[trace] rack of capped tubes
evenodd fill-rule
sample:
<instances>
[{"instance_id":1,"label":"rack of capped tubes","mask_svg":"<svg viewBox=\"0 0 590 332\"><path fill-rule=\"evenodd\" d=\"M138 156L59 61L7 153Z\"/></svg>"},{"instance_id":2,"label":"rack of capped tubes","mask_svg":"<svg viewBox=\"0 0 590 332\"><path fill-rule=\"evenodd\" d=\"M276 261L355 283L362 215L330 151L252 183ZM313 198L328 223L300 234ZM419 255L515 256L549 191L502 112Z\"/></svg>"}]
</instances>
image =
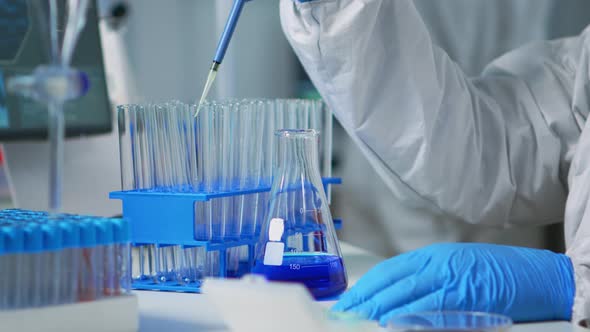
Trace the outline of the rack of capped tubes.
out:
<instances>
[{"instance_id":1,"label":"rack of capped tubes","mask_svg":"<svg viewBox=\"0 0 590 332\"><path fill-rule=\"evenodd\" d=\"M125 105L118 107L118 121L120 140L120 155L123 191L111 193L111 198L122 199L124 216L130 220L132 241L137 248L133 268L134 288L197 291L203 276L239 276L249 271L253 257L253 252L268 203L276 145L275 131L283 128L302 129L315 129L321 133L320 148L321 171L326 189L331 184L339 183L339 179L331 178L332 116L321 100L280 99L276 100L249 99L245 100L213 101L202 103L198 117L193 117L198 106L175 101L157 104Z\"/></svg>"},{"instance_id":2,"label":"rack of capped tubes","mask_svg":"<svg viewBox=\"0 0 590 332\"><path fill-rule=\"evenodd\" d=\"M68 304L91 301L128 294L131 288L130 259L130 248L128 224L124 219L106 218L66 214L51 215L45 212L11 209L0 211L0 271L3 275L0 279L0 310L11 310Z\"/></svg>"}]
</instances>

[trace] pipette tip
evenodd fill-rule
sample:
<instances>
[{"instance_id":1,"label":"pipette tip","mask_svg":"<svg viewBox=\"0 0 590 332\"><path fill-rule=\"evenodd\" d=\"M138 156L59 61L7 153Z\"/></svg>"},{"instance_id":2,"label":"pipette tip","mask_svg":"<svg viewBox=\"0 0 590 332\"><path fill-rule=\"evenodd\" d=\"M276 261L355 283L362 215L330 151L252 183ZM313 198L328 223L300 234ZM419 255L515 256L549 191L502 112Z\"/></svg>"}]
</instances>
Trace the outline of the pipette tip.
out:
<instances>
[{"instance_id":1,"label":"pipette tip","mask_svg":"<svg viewBox=\"0 0 590 332\"><path fill-rule=\"evenodd\" d=\"M199 113L201 107L208 95L210 89L216 77L217 73L220 63L214 61L212 65L208 74L207 80L206 82L196 111L194 117L197 117Z\"/></svg>"}]
</instances>

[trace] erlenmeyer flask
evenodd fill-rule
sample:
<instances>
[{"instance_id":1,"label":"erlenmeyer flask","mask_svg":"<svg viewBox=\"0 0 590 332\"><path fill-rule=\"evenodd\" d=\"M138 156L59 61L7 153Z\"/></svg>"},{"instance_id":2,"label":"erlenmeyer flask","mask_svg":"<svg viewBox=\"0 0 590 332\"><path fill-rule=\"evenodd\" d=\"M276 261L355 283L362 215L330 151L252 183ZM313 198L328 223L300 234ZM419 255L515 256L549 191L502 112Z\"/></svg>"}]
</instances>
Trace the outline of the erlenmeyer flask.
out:
<instances>
[{"instance_id":1,"label":"erlenmeyer flask","mask_svg":"<svg viewBox=\"0 0 590 332\"><path fill-rule=\"evenodd\" d=\"M278 138L277 158L274 169L269 209L265 217L261 231L260 240L256 248L256 257L252 273L265 275L267 279L273 281L296 282L304 284L316 299L338 295L347 288L347 277L328 204L319 171L318 154L318 132L314 130L280 130L275 133Z\"/></svg>"}]
</instances>

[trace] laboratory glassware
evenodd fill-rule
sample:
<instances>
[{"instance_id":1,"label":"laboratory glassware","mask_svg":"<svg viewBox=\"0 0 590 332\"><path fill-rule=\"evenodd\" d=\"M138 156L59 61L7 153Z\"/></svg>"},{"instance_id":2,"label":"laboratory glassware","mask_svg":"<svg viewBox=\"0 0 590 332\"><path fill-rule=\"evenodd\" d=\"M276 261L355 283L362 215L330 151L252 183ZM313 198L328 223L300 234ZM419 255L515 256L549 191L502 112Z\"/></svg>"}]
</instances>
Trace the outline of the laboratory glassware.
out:
<instances>
[{"instance_id":1,"label":"laboratory glassware","mask_svg":"<svg viewBox=\"0 0 590 332\"><path fill-rule=\"evenodd\" d=\"M305 130L293 130L285 129L276 131L277 141L277 156L268 210L265 216L256 250L255 259L252 273L261 274L271 281L296 282L304 284L315 298L324 298L338 295L347 288L347 276L320 174L318 157L319 133L313 129Z\"/></svg>"},{"instance_id":2,"label":"laboratory glassware","mask_svg":"<svg viewBox=\"0 0 590 332\"><path fill-rule=\"evenodd\" d=\"M100 298L116 296L130 292L129 256L129 237L128 224L126 220L65 214L50 214L43 212L12 209L0 211L0 310L31 308L96 300Z\"/></svg>"},{"instance_id":3,"label":"laboratory glassware","mask_svg":"<svg viewBox=\"0 0 590 332\"><path fill-rule=\"evenodd\" d=\"M392 332L454 332L458 331L465 332L504 332L508 331L512 325L512 320L508 317L502 315L480 312L441 311L439 312L428 312L405 314L393 317L387 325L388 330Z\"/></svg>"}]
</instances>

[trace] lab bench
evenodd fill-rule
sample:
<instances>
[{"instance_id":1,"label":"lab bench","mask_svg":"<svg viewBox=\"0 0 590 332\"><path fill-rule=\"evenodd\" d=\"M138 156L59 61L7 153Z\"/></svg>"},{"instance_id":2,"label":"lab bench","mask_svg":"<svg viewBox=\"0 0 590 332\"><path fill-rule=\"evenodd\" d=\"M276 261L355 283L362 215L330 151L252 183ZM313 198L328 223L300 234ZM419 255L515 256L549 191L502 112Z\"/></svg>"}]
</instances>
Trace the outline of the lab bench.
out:
<instances>
[{"instance_id":1,"label":"lab bench","mask_svg":"<svg viewBox=\"0 0 590 332\"><path fill-rule=\"evenodd\" d=\"M153 331L174 331L178 332L191 331L213 331L218 332L229 331L224 325L220 315L207 300L205 296L197 294L165 292L135 291L139 301L140 327L140 332ZM341 247L349 278L349 285L353 284L372 267L384 259L368 252L342 242ZM569 332L572 328L569 322L550 322L548 323L520 324L513 327L511 332ZM322 302L329 306L334 302Z\"/></svg>"}]
</instances>

